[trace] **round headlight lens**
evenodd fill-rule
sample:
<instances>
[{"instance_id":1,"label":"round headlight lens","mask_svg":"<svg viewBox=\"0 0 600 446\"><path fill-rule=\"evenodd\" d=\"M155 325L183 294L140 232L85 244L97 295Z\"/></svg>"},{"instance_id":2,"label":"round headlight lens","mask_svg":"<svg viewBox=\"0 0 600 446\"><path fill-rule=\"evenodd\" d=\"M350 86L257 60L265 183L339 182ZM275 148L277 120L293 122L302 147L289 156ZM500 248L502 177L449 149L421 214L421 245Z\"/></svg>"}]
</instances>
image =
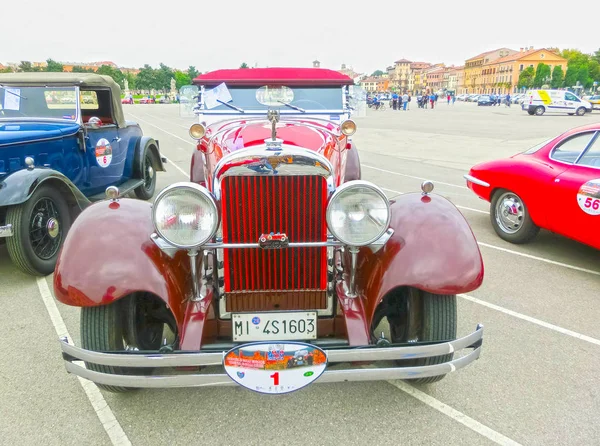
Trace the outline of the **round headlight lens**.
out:
<instances>
[{"instance_id":1,"label":"round headlight lens","mask_svg":"<svg viewBox=\"0 0 600 446\"><path fill-rule=\"evenodd\" d=\"M189 132L190 136L194 139L198 140L202 138L205 134L206 133L206 129L202 124L196 123L190 127Z\"/></svg>"},{"instance_id":2,"label":"round headlight lens","mask_svg":"<svg viewBox=\"0 0 600 446\"><path fill-rule=\"evenodd\" d=\"M218 227L218 213L216 205L211 195L205 188L192 183L177 183L162 191L157 197L153 209L153 218L156 231L167 242L177 247L184 248L196 247L205 243L213 237Z\"/></svg>"},{"instance_id":3,"label":"round headlight lens","mask_svg":"<svg viewBox=\"0 0 600 446\"><path fill-rule=\"evenodd\" d=\"M388 200L384 193L374 184L364 181L351 181L341 186L333 195L327 207L327 221L330 232L338 239L349 246L365 246L379 239L388 228L390 220L390 209Z\"/></svg>"}]
</instances>

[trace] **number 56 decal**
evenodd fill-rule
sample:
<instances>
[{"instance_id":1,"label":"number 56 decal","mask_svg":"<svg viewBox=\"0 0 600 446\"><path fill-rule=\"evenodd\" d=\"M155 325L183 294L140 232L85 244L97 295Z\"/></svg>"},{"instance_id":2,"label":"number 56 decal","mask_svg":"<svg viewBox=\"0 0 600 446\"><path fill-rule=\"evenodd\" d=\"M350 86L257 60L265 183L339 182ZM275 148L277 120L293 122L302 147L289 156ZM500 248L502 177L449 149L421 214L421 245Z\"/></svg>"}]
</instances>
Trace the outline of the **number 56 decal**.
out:
<instances>
[{"instance_id":1,"label":"number 56 decal","mask_svg":"<svg viewBox=\"0 0 600 446\"><path fill-rule=\"evenodd\" d=\"M578 192L577 197L579 207L587 214L595 216L600 215L600 179L595 179L588 182L581 186Z\"/></svg>"}]
</instances>

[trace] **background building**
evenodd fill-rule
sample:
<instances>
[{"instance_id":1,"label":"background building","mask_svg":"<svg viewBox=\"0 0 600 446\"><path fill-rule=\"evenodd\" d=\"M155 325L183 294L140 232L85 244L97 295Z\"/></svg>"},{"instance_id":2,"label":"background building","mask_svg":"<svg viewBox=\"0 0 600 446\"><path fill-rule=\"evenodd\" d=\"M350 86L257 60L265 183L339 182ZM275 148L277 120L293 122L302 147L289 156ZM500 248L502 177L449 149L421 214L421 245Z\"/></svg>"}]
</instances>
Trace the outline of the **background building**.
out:
<instances>
[{"instance_id":1,"label":"background building","mask_svg":"<svg viewBox=\"0 0 600 446\"><path fill-rule=\"evenodd\" d=\"M464 76L464 80L466 92L471 94L478 93L483 93L484 87L483 75L484 65L506 56L517 53L517 51L507 48L501 48L483 53L482 53L465 61Z\"/></svg>"}]
</instances>

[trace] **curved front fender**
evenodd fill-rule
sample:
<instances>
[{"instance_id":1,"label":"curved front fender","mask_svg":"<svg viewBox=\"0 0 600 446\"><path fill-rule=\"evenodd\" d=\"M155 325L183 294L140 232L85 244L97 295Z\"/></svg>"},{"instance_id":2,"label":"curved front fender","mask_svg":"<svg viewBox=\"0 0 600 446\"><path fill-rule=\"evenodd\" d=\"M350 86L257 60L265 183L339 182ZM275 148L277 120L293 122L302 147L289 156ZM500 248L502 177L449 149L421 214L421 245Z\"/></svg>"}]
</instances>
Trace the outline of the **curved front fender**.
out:
<instances>
[{"instance_id":1,"label":"curved front fender","mask_svg":"<svg viewBox=\"0 0 600 446\"><path fill-rule=\"evenodd\" d=\"M85 208L90 202L76 186L63 174L55 170L47 168L34 168L32 169L22 169L8 175L0 180L0 206L18 205L25 202L38 187L46 182L51 181L59 182L63 186L71 193L73 198L81 209Z\"/></svg>"},{"instance_id":2,"label":"curved front fender","mask_svg":"<svg viewBox=\"0 0 600 446\"><path fill-rule=\"evenodd\" d=\"M360 249L357 282L358 289L367 299L366 311L370 321L379 302L393 289L402 286L412 287L436 294L456 294L472 291L481 285L484 275L484 266L477 242L470 227L463 216L453 204L439 195L422 196L421 194L414 193L400 196L391 205L392 216L390 226L395 232L382 249L375 253L367 248Z\"/></svg>"},{"instance_id":3,"label":"curved front fender","mask_svg":"<svg viewBox=\"0 0 600 446\"><path fill-rule=\"evenodd\" d=\"M73 224L64 243L55 269L54 288L57 300L68 305L86 307L108 304L137 291L153 293L164 301L171 310L180 328L183 322L185 309L183 303L191 289L188 257L186 251L180 251L172 258L162 252L149 237L154 230L151 218L151 204L145 201L129 199L122 199L117 202L104 201L96 203L85 210Z\"/></svg>"}]
</instances>

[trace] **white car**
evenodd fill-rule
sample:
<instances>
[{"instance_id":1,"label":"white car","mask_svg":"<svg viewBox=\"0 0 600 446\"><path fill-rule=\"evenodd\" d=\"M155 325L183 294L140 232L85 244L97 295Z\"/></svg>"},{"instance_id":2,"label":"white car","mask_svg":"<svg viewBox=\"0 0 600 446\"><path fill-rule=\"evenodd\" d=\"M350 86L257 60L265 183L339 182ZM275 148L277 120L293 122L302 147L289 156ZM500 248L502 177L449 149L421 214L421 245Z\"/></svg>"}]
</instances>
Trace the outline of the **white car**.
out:
<instances>
[{"instance_id":1,"label":"white car","mask_svg":"<svg viewBox=\"0 0 600 446\"><path fill-rule=\"evenodd\" d=\"M532 90L528 91L522 104L522 109L528 112L529 115L535 115L540 116L546 113L566 113L570 115L575 114L582 117L586 112L592 112L592 106L590 102L581 99L571 92L563 90L541 90Z\"/></svg>"}]
</instances>

